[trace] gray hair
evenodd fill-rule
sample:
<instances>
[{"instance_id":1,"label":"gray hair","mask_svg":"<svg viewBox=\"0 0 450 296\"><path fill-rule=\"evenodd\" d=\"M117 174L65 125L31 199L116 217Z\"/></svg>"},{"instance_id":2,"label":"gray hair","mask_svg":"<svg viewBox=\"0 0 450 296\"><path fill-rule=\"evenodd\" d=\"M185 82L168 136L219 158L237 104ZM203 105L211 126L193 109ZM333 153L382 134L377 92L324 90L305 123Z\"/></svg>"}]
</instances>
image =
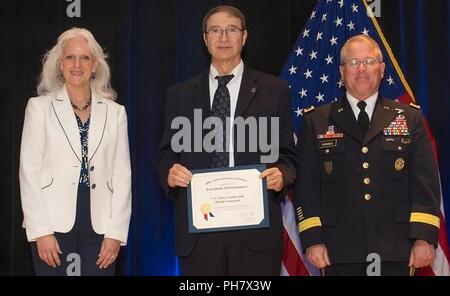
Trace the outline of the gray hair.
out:
<instances>
[{"instance_id":1,"label":"gray hair","mask_svg":"<svg viewBox=\"0 0 450 296\"><path fill-rule=\"evenodd\" d=\"M207 30L207 22L209 18L213 15L217 13L223 12L226 13L231 16L234 17L238 18L241 22L242 28L240 29L245 30L246 30L246 23L245 18L242 12L237 8L232 6L226 5L222 5L215 7L208 11L204 17L202 21L202 27L204 34Z\"/></svg>"},{"instance_id":2,"label":"gray hair","mask_svg":"<svg viewBox=\"0 0 450 296\"><path fill-rule=\"evenodd\" d=\"M374 39L369 36L362 34L351 37L347 40L341 49L340 54L340 64L342 65L345 61L345 56L346 52L352 43L358 43L358 42L367 44L368 45L375 51L378 56L379 60L377 61L382 62L383 62L383 57L382 52L378 44Z\"/></svg>"},{"instance_id":3,"label":"gray hair","mask_svg":"<svg viewBox=\"0 0 450 296\"><path fill-rule=\"evenodd\" d=\"M67 43L72 39L76 37L82 37L87 41L91 54L98 64L96 68L96 72L91 81L91 89L93 93L101 97L113 100L117 99L117 94L112 88L110 82L110 69L106 60L107 56L101 47L95 39L91 32L83 28L72 28L62 33L58 38L56 45L44 55L42 63L43 63L43 68L39 80L37 91L39 95L46 95L55 93L59 91L65 82L59 67L61 59L63 58L64 49Z\"/></svg>"}]
</instances>

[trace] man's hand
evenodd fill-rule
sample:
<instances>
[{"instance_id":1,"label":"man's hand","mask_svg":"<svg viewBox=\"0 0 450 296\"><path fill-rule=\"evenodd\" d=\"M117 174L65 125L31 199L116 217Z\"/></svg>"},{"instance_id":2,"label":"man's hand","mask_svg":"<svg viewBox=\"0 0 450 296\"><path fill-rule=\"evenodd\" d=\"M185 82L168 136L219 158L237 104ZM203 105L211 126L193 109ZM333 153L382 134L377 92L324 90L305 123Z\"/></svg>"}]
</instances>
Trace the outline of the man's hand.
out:
<instances>
[{"instance_id":1,"label":"man's hand","mask_svg":"<svg viewBox=\"0 0 450 296\"><path fill-rule=\"evenodd\" d=\"M435 258L435 250L434 246L423 240L416 240L412 247L409 262L409 267L420 268L425 267L431 264Z\"/></svg>"},{"instance_id":2,"label":"man's hand","mask_svg":"<svg viewBox=\"0 0 450 296\"><path fill-rule=\"evenodd\" d=\"M167 181L170 188L181 187L182 187L186 188L191 180L192 178L192 173L185 167L179 164L175 163L170 169L168 175Z\"/></svg>"},{"instance_id":3,"label":"man's hand","mask_svg":"<svg viewBox=\"0 0 450 296\"><path fill-rule=\"evenodd\" d=\"M314 245L306 249L306 255L309 261L316 267L321 269L331 265L328 255L326 246L323 244L317 244L319 245Z\"/></svg>"},{"instance_id":4,"label":"man's hand","mask_svg":"<svg viewBox=\"0 0 450 296\"><path fill-rule=\"evenodd\" d=\"M37 248L40 259L50 266L55 267L62 265L58 254L62 254L58 243L55 236L52 234L43 236L36 239Z\"/></svg>"},{"instance_id":5,"label":"man's hand","mask_svg":"<svg viewBox=\"0 0 450 296\"><path fill-rule=\"evenodd\" d=\"M273 190L277 192L279 192L283 189L284 185L282 172L276 167L275 167L264 170L261 174L260 177L261 179L266 177L267 185L267 189Z\"/></svg>"},{"instance_id":6,"label":"man's hand","mask_svg":"<svg viewBox=\"0 0 450 296\"><path fill-rule=\"evenodd\" d=\"M104 238L104 239L101 246L100 252L98 256L99 257L96 263L97 265L101 269L105 269L116 260L118 254L120 249L120 244L122 243L118 240L110 238Z\"/></svg>"}]
</instances>

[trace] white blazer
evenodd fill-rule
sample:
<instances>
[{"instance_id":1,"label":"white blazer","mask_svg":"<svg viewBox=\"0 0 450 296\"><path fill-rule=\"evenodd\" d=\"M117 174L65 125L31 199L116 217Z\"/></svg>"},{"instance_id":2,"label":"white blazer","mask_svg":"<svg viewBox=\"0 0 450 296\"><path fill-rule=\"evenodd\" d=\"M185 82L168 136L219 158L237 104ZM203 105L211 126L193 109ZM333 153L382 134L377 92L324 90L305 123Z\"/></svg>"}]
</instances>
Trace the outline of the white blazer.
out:
<instances>
[{"instance_id":1,"label":"white blazer","mask_svg":"<svg viewBox=\"0 0 450 296\"><path fill-rule=\"evenodd\" d=\"M57 232L67 233L73 228L75 221L77 192L81 167L81 146L80 135L75 115L65 87L56 95L30 98L26 107L20 154L20 169L19 173L21 197L24 220L28 241L33 241L39 237ZM108 99L100 98L93 94L88 141L88 153L91 201L91 219L93 228L96 233L121 241L124 246L127 240L131 211L131 175L126 112L124 107Z\"/></svg>"}]
</instances>

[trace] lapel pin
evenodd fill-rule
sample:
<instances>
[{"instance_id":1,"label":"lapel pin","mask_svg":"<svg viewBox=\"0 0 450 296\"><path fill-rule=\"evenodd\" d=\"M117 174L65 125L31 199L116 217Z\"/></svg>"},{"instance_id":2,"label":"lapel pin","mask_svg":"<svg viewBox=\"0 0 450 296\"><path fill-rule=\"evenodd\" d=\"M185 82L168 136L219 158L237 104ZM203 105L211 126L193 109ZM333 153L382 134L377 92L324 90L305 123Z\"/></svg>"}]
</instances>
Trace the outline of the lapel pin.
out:
<instances>
[{"instance_id":1,"label":"lapel pin","mask_svg":"<svg viewBox=\"0 0 450 296\"><path fill-rule=\"evenodd\" d=\"M256 88L251 88L250 91L251 93L255 93L256 92Z\"/></svg>"}]
</instances>

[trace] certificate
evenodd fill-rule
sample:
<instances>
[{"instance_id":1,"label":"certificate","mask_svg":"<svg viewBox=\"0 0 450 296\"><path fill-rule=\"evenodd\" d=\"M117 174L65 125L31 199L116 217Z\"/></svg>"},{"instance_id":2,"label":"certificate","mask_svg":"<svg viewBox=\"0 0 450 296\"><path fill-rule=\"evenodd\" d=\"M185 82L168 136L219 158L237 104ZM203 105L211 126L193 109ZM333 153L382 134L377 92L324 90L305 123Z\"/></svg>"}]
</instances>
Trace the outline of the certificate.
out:
<instances>
[{"instance_id":1,"label":"certificate","mask_svg":"<svg viewBox=\"0 0 450 296\"><path fill-rule=\"evenodd\" d=\"M242 229L265 228L269 227L267 187L265 179L260 179L259 176L265 168L265 165L253 165L228 168L197 170L192 171L193 175L187 191L188 193L188 207L189 229L189 233L226 231Z\"/></svg>"}]
</instances>

